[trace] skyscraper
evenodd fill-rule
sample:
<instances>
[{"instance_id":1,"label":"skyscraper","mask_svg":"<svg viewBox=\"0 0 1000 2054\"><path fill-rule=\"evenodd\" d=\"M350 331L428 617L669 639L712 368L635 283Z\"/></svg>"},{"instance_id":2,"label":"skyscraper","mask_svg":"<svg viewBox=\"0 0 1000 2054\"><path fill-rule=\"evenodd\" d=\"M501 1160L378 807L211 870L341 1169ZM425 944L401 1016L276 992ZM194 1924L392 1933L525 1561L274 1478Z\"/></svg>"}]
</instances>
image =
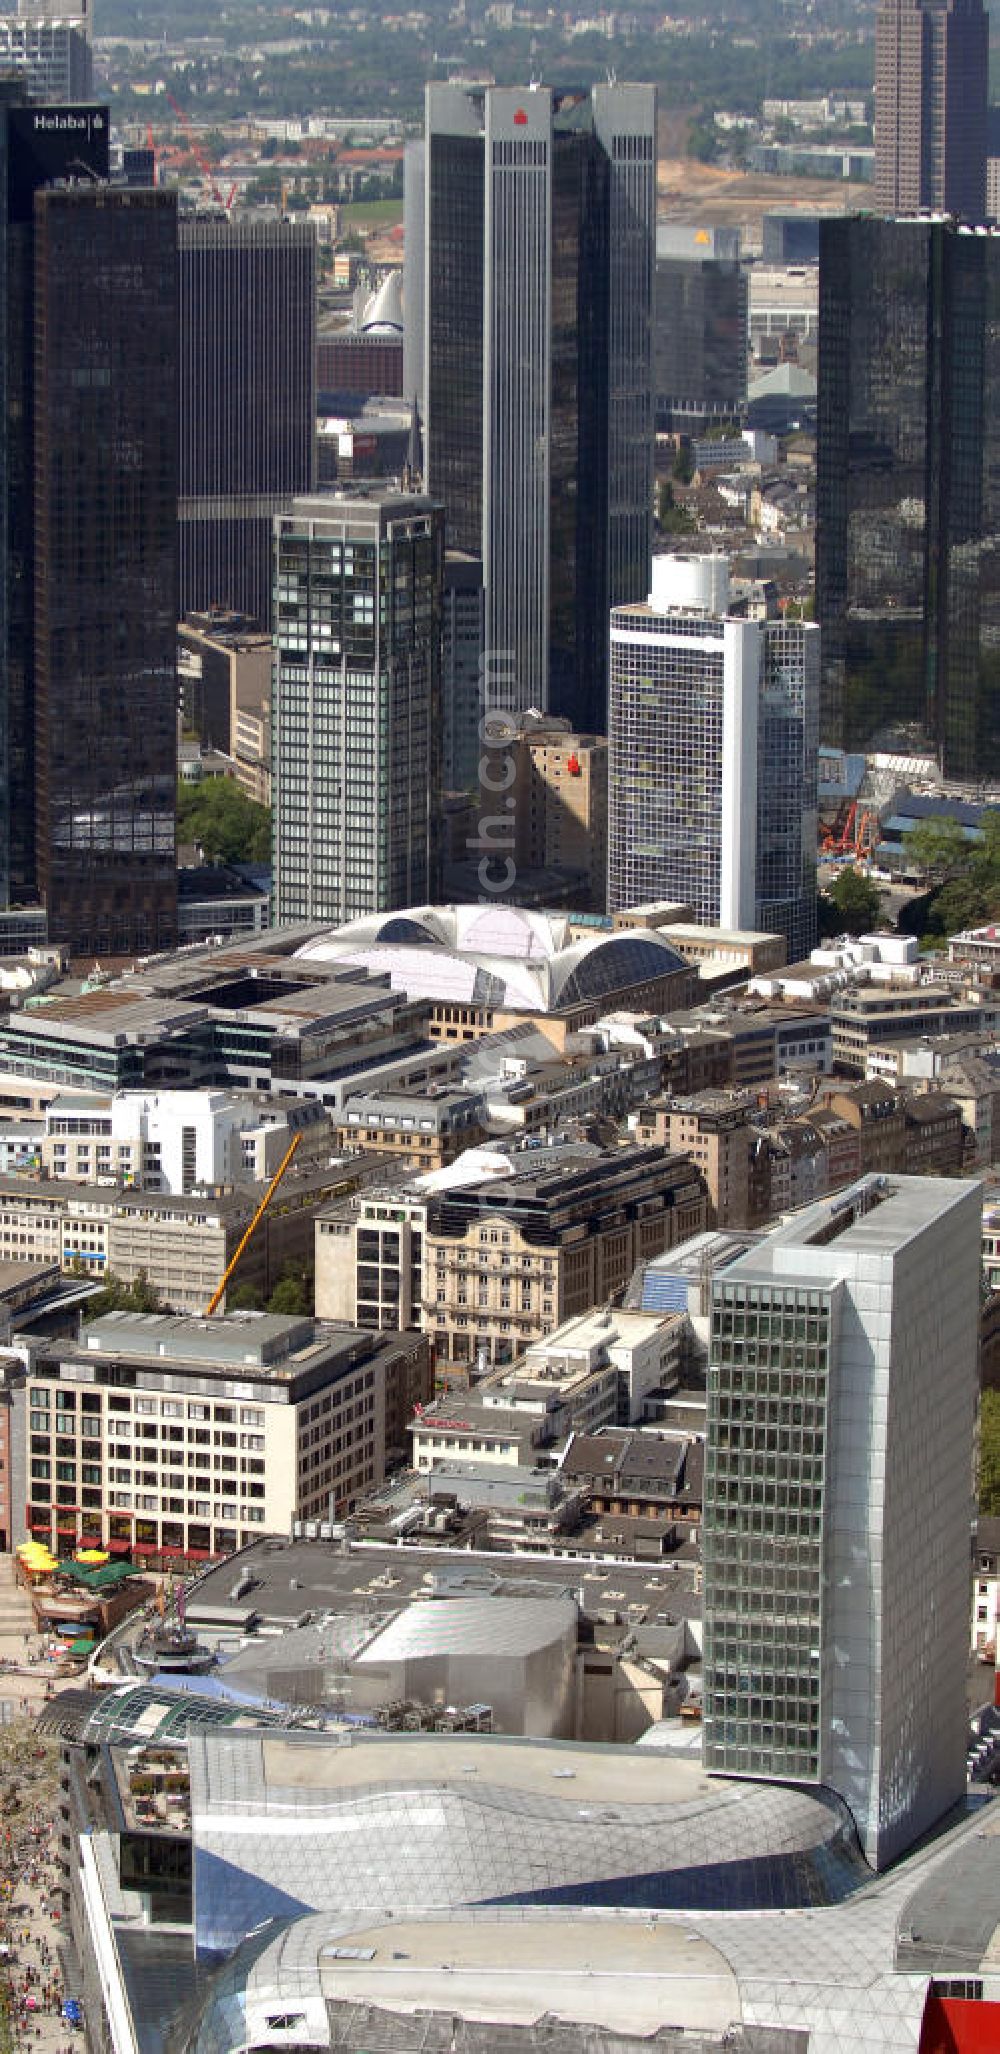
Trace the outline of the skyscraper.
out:
<instances>
[{"instance_id":1,"label":"skyscraper","mask_svg":"<svg viewBox=\"0 0 1000 2054\"><path fill-rule=\"evenodd\" d=\"M825 219L821 228L817 489L816 606L823 637L822 739L855 751L880 746L933 752L945 777L971 780L1000 771L1000 236L967 233L944 221L857 218Z\"/></svg>"},{"instance_id":2,"label":"skyscraper","mask_svg":"<svg viewBox=\"0 0 1000 2054\"><path fill-rule=\"evenodd\" d=\"M657 230L654 361L656 427L660 430L699 432L716 421L736 421L745 407L747 386L748 277L740 261L739 231L684 228L671 225Z\"/></svg>"},{"instance_id":3,"label":"skyscraper","mask_svg":"<svg viewBox=\"0 0 1000 2054\"><path fill-rule=\"evenodd\" d=\"M478 790L480 761L484 751L480 731L482 685L483 623L483 597L480 561L459 551L447 551L444 563L441 716L441 778L444 792L472 792Z\"/></svg>"},{"instance_id":4,"label":"skyscraper","mask_svg":"<svg viewBox=\"0 0 1000 2054\"><path fill-rule=\"evenodd\" d=\"M710 1771L827 1786L848 1803L868 1860L879 1869L899 1856L965 1795L971 1457L978 1374L981 1192L974 1181L871 1176L776 1228L713 1281L704 1498L704 1763Z\"/></svg>"},{"instance_id":5,"label":"skyscraper","mask_svg":"<svg viewBox=\"0 0 1000 2054\"><path fill-rule=\"evenodd\" d=\"M486 653L494 660L493 702L518 708L536 705L603 732L607 710L607 606L642 596L647 586L652 514L652 306L655 205L655 92L644 86L595 86L590 93L431 84L427 90L425 194L425 442L427 487L447 508L450 543L483 559Z\"/></svg>"},{"instance_id":6,"label":"skyscraper","mask_svg":"<svg viewBox=\"0 0 1000 2054\"><path fill-rule=\"evenodd\" d=\"M785 934L792 961L807 955L816 938L815 874L819 673L819 630L810 623L747 619L730 610L728 565L722 557L656 557L649 601L612 611L608 805L609 909L613 912L654 900L687 901L705 923Z\"/></svg>"},{"instance_id":7,"label":"skyscraper","mask_svg":"<svg viewBox=\"0 0 1000 2054\"><path fill-rule=\"evenodd\" d=\"M177 543L177 228L175 195L83 183L38 191L34 201L34 625L32 674L35 728L37 881L48 912L49 939L66 942L75 954L101 956L170 947L176 938L175 850Z\"/></svg>"},{"instance_id":8,"label":"skyscraper","mask_svg":"<svg viewBox=\"0 0 1000 2054\"><path fill-rule=\"evenodd\" d=\"M875 101L875 205L882 212L897 214L933 210L979 223L984 218L987 102L989 63L989 15L981 0L879 0L876 15Z\"/></svg>"},{"instance_id":9,"label":"skyscraper","mask_svg":"<svg viewBox=\"0 0 1000 2054\"><path fill-rule=\"evenodd\" d=\"M427 498L390 493L363 497L303 497L275 521L277 654L273 701L273 834L275 923L320 919L337 924L363 914L418 904L434 897L438 884L441 616L444 521L442 509Z\"/></svg>"},{"instance_id":10,"label":"skyscraper","mask_svg":"<svg viewBox=\"0 0 1000 2054\"><path fill-rule=\"evenodd\" d=\"M273 520L293 496L311 491L315 482L315 231L311 224L237 217L182 220L180 224L180 601L183 614L219 606L271 625Z\"/></svg>"},{"instance_id":11,"label":"skyscraper","mask_svg":"<svg viewBox=\"0 0 1000 2054\"><path fill-rule=\"evenodd\" d=\"M176 520L176 211L169 195L131 195L108 185L108 113L95 106L27 106L20 81L0 92L0 274L2 397L0 404L0 904L15 922L42 900L50 936L83 955L170 945L177 929L174 861Z\"/></svg>"},{"instance_id":12,"label":"skyscraper","mask_svg":"<svg viewBox=\"0 0 1000 2054\"><path fill-rule=\"evenodd\" d=\"M0 71L16 75L30 99L49 104L82 103L91 99L93 92L93 64L87 16L75 8L53 19L37 13L0 13Z\"/></svg>"}]
</instances>

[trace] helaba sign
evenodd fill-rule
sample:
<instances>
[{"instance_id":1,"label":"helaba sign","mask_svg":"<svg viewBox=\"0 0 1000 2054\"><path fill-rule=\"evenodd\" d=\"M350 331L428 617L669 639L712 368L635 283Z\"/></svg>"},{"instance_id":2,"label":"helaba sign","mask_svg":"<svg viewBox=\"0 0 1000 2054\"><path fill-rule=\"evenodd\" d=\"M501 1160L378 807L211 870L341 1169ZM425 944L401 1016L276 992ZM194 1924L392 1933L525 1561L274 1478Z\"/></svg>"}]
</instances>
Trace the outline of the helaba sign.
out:
<instances>
[{"instance_id":1,"label":"helaba sign","mask_svg":"<svg viewBox=\"0 0 1000 2054\"><path fill-rule=\"evenodd\" d=\"M36 109L31 116L32 130L37 134L73 133L90 135L102 133L106 125L104 111L87 108Z\"/></svg>"},{"instance_id":2,"label":"helaba sign","mask_svg":"<svg viewBox=\"0 0 1000 2054\"><path fill-rule=\"evenodd\" d=\"M7 221L30 221L35 191L59 181L86 179L104 181L109 175L109 109L105 105L57 104L38 106L9 106L2 110L6 139L7 169Z\"/></svg>"}]
</instances>

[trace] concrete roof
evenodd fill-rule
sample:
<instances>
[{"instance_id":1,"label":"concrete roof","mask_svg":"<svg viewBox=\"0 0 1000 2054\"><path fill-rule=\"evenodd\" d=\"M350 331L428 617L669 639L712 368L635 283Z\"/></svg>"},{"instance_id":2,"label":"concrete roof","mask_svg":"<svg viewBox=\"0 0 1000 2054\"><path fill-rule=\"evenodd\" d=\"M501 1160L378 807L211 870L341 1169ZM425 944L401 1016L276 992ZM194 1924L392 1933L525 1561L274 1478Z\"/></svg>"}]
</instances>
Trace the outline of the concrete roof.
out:
<instances>
[{"instance_id":1,"label":"concrete roof","mask_svg":"<svg viewBox=\"0 0 1000 2054\"><path fill-rule=\"evenodd\" d=\"M973 1194L981 1198L980 1180L896 1175L883 1178L867 1176L833 1197L806 1207L783 1222L728 1269L727 1281L741 1283L784 1277L790 1282L832 1280L863 1258L890 1256L923 1233L939 1217ZM819 1240L821 1232L842 1215L844 1227L823 1245ZM868 1196L869 1209L852 1217L851 1208L861 1196Z\"/></svg>"},{"instance_id":2,"label":"concrete roof","mask_svg":"<svg viewBox=\"0 0 1000 2054\"><path fill-rule=\"evenodd\" d=\"M676 1613L699 1617L702 1603L693 1586L693 1572L682 1568L668 1578L644 1565L589 1563L541 1556L494 1555L442 1548L362 1542L347 1545L270 1536L242 1551L235 1563L230 1559L208 1570L188 1592L188 1621L196 1628L206 1611L221 1606L233 1610L232 1591L237 1577L252 1578L241 1604L246 1615L256 1614L266 1626L289 1626L304 1616L346 1612L395 1613L414 1595L443 1594L573 1595L592 1619L612 1605L634 1606L637 1612L663 1610L669 1594L669 1608Z\"/></svg>"}]
</instances>

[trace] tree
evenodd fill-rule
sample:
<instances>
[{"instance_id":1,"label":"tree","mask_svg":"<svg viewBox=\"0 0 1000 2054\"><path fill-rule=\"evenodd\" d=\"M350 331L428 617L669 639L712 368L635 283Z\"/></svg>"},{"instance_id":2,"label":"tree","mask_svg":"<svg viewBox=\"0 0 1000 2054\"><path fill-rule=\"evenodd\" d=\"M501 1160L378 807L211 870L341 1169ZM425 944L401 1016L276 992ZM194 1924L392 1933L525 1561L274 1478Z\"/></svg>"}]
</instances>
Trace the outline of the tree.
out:
<instances>
[{"instance_id":1,"label":"tree","mask_svg":"<svg viewBox=\"0 0 1000 2054\"><path fill-rule=\"evenodd\" d=\"M980 1513L991 1516L1000 1516L1000 1391L986 1389L981 1396L979 1430L979 1459L978 1500Z\"/></svg>"},{"instance_id":2,"label":"tree","mask_svg":"<svg viewBox=\"0 0 1000 2054\"><path fill-rule=\"evenodd\" d=\"M671 480L663 480L659 486L658 499L658 524L663 532L675 534L685 534L695 531L697 524L692 514L687 509L677 505Z\"/></svg>"},{"instance_id":3,"label":"tree","mask_svg":"<svg viewBox=\"0 0 1000 2054\"><path fill-rule=\"evenodd\" d=\"M83 1308L84 1319L88 1321L116 1310L150 1313L160 1312L163 1308L159 1293L151 1283L146 1272L141 1269L130 1283L110 1272L105 1272L101 1290L86 1302Z\"/></svg>"},{"instance_id":4,"label":"tree","mask_svg":"<svg viewBox=\"0 0 1000 2054\"><path fill-rule=\"evenodd\" d=\"M688 445L682 442L677 447L672 466L672 478L682 485L690 484L693 476L694 467L690 449Z\"/></svg>"},{"instance_id":5,"label":"tree","mask_svg":"<svg viewBox=\"0 0 1000 2054\"><path fill-rule=\"evenodd\" d=\"M311 1315L313 1308L313 1274L307 1270L297 1270L293 1265L286 1265L268 1301L268 1312L290 1315Z\"/></svg>"},{"instance_id":6,"label":"tree","mask_svg":"<svg viewBox=\"0 0 1000 2054\"><path fill-rule=\"evenodd\" d=\"M262 1311L263 1307L261 1292L257 1286L251 1283L237 1283L228 1287L226 1295L226 1311L231 1312L241 1310Z\"/></svg>"},{"instance_id":7,"label":"tree","mask_svg":"<svg viewBox=\"0 0 1000 2054\"><path fill-rule=\"evenodd\" d=\"M879 919L881 904L878 887L861 873L851 868L844 868L825 896L835 910L839 924L833 931L856 935L868 931Z\"/></svg>"},{"instance_id":8,"label":"tree","mask_svg":"<svg viewBox=\"0 0 1000 2054\"><path fill-rule=\"evenodd\" d=\"M920 822L903 836L904 846L915 867L935 882L942 883L969 870L976 849L954 816L929 817Z\"/></svg>"},{"instance_id":9,"label":"tree","mask_svg":"<svg viewBox=\"0 0 1000 2054\"><path fill-rule=\"evenodd\" d=\"M718 136L713 119L709 118L691 122L687 135L687 155L697 160L705 163L713 161L718 153Z\"/></svg>"},{"instance_id":10,"label":"tree","mask_svg":"<svg viewBox=\"0 0 1000 2054\"><path fill-rule=\"evenodd\" d=\"M1000 908L1000 875L991 891L989 884L973 874L952 878L933 894L928 912L927 932L939 945L941 936L950 936L985 922Z\"/></svg>"},{"instance_id":11,"label":"tree","mask_svg":"<svg viewBox=\"0 0 1000 2054\"><path fill-rule=\"evenodd\" d=\"M192 842L200 847L207 861L240 862L267 862L271 851L271 815L269 809L252 800L232 777L204 779L193 785L181 781L178 787L177 810L177 834L179 842Z\"/></svg>"},{"instance_id":12,"label":"tree","mask_svg":"<svg viewBox=\"0 0 1000 2054\"><path fill-rule=\"evenodd\" d=\"M984 865L1000 877L1000 808L985 808L981 814L980 819L981 840L975 848L975 860L977 867Z\"/></svg>"}]
</instances>

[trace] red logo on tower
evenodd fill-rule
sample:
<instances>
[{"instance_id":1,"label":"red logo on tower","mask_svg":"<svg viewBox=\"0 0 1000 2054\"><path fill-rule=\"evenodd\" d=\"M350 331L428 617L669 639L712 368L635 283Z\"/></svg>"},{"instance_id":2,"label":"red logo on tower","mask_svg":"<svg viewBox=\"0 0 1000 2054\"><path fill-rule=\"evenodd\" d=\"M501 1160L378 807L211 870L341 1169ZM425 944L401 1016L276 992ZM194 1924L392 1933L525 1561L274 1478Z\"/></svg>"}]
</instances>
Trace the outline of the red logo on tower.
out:
<instances>
[{"instance_id":1,"label":"red logo on tower","mask_svg":"<svg viewBox=\"0 0 1000 2054\"><path fill-rule=\"evenodd\" d=\"M515 125L523 126L527 125L528 119L526 112L523 108L518 108L515 113L513 119Z\"/></svg>"}]
</instances>

